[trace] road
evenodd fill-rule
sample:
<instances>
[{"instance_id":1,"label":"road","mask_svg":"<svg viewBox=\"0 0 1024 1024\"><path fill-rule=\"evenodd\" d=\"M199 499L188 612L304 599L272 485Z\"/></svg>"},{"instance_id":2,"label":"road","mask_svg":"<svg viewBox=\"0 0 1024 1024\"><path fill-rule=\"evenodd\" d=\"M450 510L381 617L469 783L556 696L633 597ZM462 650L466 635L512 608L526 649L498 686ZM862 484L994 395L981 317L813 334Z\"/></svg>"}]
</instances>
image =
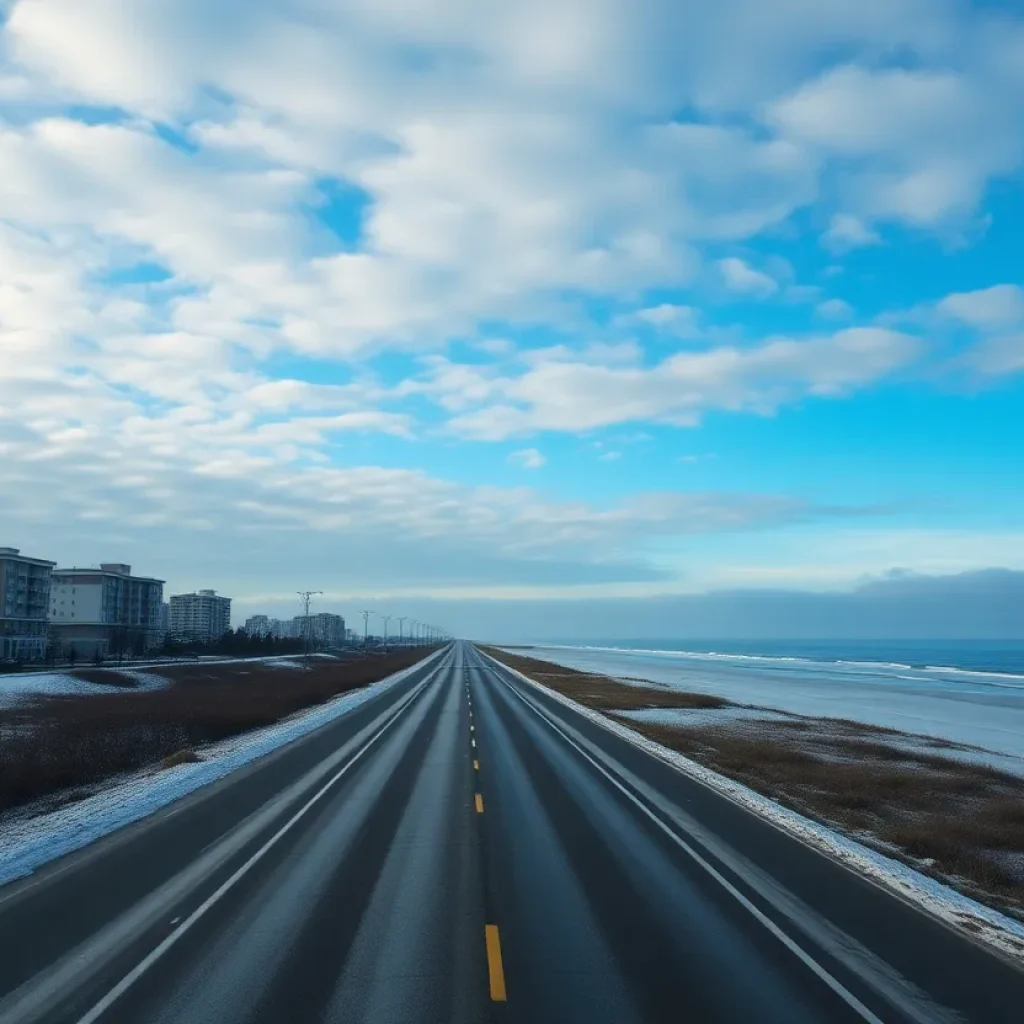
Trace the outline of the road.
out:
<instances>
[{"instance_id":1,"label":"road","mask_svg":"<svg viewBox=\"0 0 1024 1024\"><path fill-rule=\"evenodd\" d=\"M491 663L468 644L457 643L405 680L314 734L0 893L0 1022L234 1024L253 1022L652 1024L656 1022L1017 1022L1024 1002L1024 973Z\"/></svg>"}]
</instances>

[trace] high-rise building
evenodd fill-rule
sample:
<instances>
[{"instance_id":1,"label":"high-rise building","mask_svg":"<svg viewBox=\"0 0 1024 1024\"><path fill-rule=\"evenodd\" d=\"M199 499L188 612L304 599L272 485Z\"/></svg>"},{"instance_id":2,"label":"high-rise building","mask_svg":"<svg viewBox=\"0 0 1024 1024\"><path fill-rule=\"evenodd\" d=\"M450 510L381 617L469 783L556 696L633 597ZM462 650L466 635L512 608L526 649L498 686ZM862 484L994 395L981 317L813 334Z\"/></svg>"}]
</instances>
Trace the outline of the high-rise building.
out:
<instances>
[{"instance_id":1,"label":"high-rise building","mask_svg":"<svg viewBox=\"0 0 1024 1024\"><path fill-rule=\"evenodd\" d=\"M54 562L22 556L18 548L0 547L0 661L9 660L37 661L43 658L46 646L51 579Z\"/></svg>"},{"instance_id":2,"label":"high-rise building","mask_svg":"<svg viewBox=\"0 0 1024 1024\"><path fill-rule=\"evenodd\" d=\"M245 623L244 628L245 632L250 636L265 637L271 635L271 622L267 615L255 615L248 618Z\"/></svg>"},{"instance_id":3,"label":"high-rise building","mask_svg":"<svg viewBox=\"0 0 1024 1024\"><path fill-rule=\"evenodd\" d=\"M146 577L132 576L132 566L120 563L103 563L99 567L54 569L50 591L50 634L65 657L72 648L79 657L125 653L142 653L159 645L162 639L161 620L164 581Z\"/></svg>"},{"instance_id":4,"label":"high-rise building","mask_svg":"<svg viewBox=\"0 0 1024 1024\"><path fill-rule=\"evenodd\" d=\"M169 631L172 638L177 640L206 642L220 639L230 628L231 612L231 599L217 595L214 590L201 590L193 594L172 595L170 599Z\"/></svg>"},{"instance_id":5,"label":"high-rise building","mask_svg":"<svg viewBox=\"0 0 1024 1024\"><path fill-rule=\"evenodd\" d=\"M291 620L283 620L275 618L269 620L269 632L271 636L279 638L290 638L293 634L292 630L293 626Z\"/></svg>"},{"instance_id":6,"label":"high-rise building","mask_svg":"<svg viewBox=\"0 0 1024 1024\"><path fill-rule=\"evenodd\" d=\"M327 613L319 613L308 617L300 616L294 618L292 636L307 639L315 646L325 647L340 646L345 643L345 622L343 616Z\"/></svg>"}]
</instances>

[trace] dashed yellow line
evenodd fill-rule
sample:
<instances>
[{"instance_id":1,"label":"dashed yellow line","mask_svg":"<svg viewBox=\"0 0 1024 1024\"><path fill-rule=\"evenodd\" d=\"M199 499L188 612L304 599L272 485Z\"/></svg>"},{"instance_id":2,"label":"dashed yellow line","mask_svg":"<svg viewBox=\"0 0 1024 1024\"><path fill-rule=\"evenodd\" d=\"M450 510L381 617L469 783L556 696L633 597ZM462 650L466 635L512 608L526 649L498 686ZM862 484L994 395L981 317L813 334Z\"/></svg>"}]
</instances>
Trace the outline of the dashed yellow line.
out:
<instances>
[{"instance_id":1,"label":"dashed yellow line","mask_svg":"<svg viewBox=\"0 0 1024 1024\"><path fill-rule=\"evenodd\" d=\"M484 813L484 807L482 794L476 792L475 797L475 807L477 813Z\"/></svg>"},{"instance_id":2,"label":"dashed yellow line","mask_svg":"<svg viewBox=\"0 0 1024 1024\"><path fill-rule=\"evenodd\" d=\"M475 771L479 771L480 769L480 765L478 760L474 760L473 762L473 766Z\"/></svg>"},{"instance_id":3,"label":"dashed yellow line","mask_svg":"<svg viewBox=\"0 0 1024 1024\"><path fill-rule=\"evenodd\" d=\"M499 931L497 925L485 925L485 938L488 962L491 1001L502 1002L507 1001L507 994L501 950Z\"/></svg>"}]
</instances>

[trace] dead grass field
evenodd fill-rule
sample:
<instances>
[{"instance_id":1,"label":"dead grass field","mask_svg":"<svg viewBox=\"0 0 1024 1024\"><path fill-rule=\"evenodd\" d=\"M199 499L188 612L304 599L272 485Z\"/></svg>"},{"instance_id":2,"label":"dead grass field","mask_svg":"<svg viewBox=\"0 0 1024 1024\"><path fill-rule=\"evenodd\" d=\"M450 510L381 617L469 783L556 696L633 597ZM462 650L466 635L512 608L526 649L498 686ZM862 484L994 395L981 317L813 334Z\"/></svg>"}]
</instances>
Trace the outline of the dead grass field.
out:
<instances>
[{"instance_id":1,"label":"dead grass field","mask_svg":"<svg viewBox=\"0 0 1024 1024\"><path fill-rule=\"evenodd\" d=\"M80 791L116 774L136 770L209 743L265 726L346 692L366 686L421 660L430 650L421 648L345 662L311 658L309 671L272 667L256 662L220 666L216 664L176 665L151 671L172 680L167 689L50 697L0 709L0 811L65 791Z\"/></svg>"},{"instance_id":2,"label":"dead grass field","mask_svg":"<svg viewBox=\"0 0 1024 1024\"><path fill-rule=\"evenodd\" d=\"M731 704L723 699L712 705L687 702L698 694L672 694L625 685L603 676L593 676L534 659L491 650L498 659L563 694L605 712L671 707L724 709L721 725L702 714L700 724L658 724L614 716L640 733L811 818L842 831L1015 916L1024 917L1024 780L991 767L956 759L956 751L972 752L952 743L843 720L787 716L782 720L739 720L727 714Z\"/></svg>"},{"instance_id":3,"label":"dead grass field","mask_svg":"<svg viewBox=\"0 0 1024 1024\"><path fill-rule=\"evenodd\" d=\"M509 654L504 651L483 647L482 649L507 665L591 708L604 711L635 710L653 708L708 709L728 706L729 702L721 698L704 694L670 690L649 685L626 685L606 676L586 673L529 657Z\"/></svg>"}]
</instances>

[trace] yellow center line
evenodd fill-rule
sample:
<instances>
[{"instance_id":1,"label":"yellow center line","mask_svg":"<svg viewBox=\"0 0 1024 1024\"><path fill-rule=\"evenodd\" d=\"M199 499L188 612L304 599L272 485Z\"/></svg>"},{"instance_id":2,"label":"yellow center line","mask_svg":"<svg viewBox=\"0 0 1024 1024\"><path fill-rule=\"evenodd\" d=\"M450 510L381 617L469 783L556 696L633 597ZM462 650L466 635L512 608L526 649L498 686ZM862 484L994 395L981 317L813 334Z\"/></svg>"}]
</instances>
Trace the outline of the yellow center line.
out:
<instances>
[{"instance_id":1,"label":"yellow center line","mask_svg":"<svg viewBox=\"0 0 1024 1024\"><path fill-rule=\"evenodd\" d=\"M475 793L475 807L477 813L484 813L483 797L480 793Z\"/></svg>"},{"instance_id":2,"label":"yellow center line","mask_svg":"<svg viewBox=\"0 0 1024 1024\"><path fill-rule=\"evenodd\" d=\"M488 961L490 986L490 994L492 1001L501 1002L507 1001L507 996L501 950L499 931L497 925L485 925L485 937Z\"/></svg>"},{"instance_id":3,"label":"yellow center line","mask_svg":"<svg viewBox=\"0 0 1024 1024\"><path fill-rule=\"evenodd\" d=\"M479 761L478 760L474 760L473 762L474 770L479 771L480 769Z\"/></svg>"}]
</instances>

